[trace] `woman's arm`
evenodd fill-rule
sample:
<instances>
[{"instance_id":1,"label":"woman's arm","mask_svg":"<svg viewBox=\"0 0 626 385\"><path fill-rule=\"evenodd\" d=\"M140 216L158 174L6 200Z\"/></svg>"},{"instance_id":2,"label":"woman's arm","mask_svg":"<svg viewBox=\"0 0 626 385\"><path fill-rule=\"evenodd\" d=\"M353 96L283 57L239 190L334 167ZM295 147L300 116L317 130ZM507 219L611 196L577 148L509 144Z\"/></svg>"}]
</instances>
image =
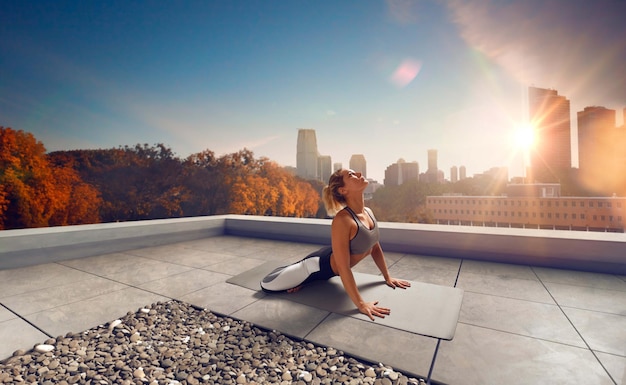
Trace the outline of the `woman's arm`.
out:
<instances>
[{"instance_id":1,"label":"woman's arm","mask_svg":"<svg viewBox=\"0 0 626 385\"><path fill-rule=\"evenodd\" d=\"M397 287L404 289L411 286L410 282L403 280L392 278L389 273L384 255L382 248L378 242L373 246L371 254L374 261L378 268L381 272L384 278L387 285L395 289Z\"/></svg>"},{"instance_id":2,"label":"woman's arm","mask_svg":"<svg viewBox=\"0 0 626 385\"><path fill-rule=\"evenodd\" d=\"M373 321L375 315L382 318L390 313L390 309L377 306L378 301L372 302L365 302L359 293L354 276L351 269L350 262L350 247L351 227L354 222L350 216L339 214L333 220L331 228L331 236L334 261L343 285L346 292L360 312L367 315Z\"/></svg>"}]
</instances>

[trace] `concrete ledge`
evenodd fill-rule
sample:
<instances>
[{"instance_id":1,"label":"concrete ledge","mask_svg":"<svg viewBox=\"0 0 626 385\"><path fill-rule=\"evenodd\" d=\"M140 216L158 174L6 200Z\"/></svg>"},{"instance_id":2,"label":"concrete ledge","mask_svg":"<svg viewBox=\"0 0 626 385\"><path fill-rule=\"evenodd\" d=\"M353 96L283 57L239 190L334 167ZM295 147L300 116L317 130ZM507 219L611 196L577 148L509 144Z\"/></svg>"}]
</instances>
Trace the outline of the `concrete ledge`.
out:
<instances>
[{"instance_id":1,"label":"concrete ledge","mask_svg":"<svg viewBox=\"0 0 626 385\"><path fill-rule=\"evenodd\" d=\"M184 218L71 226L0 231L0 269L5 269L47 263L64 260L118 252L145 247L156 246L220 235L224 233L225 216L209 216L205 217Z\"/></svg>"},{"instance_id":2,"label":"concrete ledge","mask_svg":"<svg viewBox=\"0 0 626 385\"><path fill-rule=\"evenodd\" d=\"M297 242L330 245L331 229L331 220L327 219L295 218L239 215L229 215L226 220L225 234L231 235Z\"/></svg>"},{"instance_id":3,"label":"concrete ledge","mask_svg":"<svg viewBox=\"0 0 626 385\"><path fill-rule=\"evenodd\" d=\"M10 268L123 251L226 234L231 235L318 244L330 244L330 233L331 221L327 219L313 219L234 215L214 216L46 228L0 231L0 269ZM610 233L550 230L387 223L380 222L381 244L386 251L529 265L626 275L626 237L620 233Z\"/></svg>"}]
</instances>

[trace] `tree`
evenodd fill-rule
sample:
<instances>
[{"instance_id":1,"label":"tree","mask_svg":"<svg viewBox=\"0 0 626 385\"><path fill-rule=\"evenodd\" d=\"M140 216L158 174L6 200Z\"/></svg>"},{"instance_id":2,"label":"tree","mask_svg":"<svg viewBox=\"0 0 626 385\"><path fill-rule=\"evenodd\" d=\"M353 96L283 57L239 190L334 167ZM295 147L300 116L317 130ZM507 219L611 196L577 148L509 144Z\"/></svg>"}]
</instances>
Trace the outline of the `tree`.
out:
<instances>
[{"instance_id":1,"label":"tree","mask_svg":"<svg viewBox=\"0 0 626 385\"><path fill-rule=\"evenodd\" d=\"M45 147L32 134L7 128L0 127L0 229L42 227L46 226L98 222L97 209L100 201L96 190L83 182L71 168L56 164L51 164L46 154Z\"/></svg>"}]
</instances>

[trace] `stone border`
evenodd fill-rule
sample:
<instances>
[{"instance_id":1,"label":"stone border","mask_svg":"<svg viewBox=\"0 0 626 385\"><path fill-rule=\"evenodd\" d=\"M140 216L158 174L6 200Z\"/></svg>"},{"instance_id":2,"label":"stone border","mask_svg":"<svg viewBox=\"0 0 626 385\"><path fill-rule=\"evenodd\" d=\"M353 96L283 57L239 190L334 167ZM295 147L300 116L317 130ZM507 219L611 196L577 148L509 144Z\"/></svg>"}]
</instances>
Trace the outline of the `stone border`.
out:
<instances>
[{"instance_id":1,"label":"stone border","mask_svg":"<svg viewBox=\"0 0 626 385\"><path fill-rule=\"evenodd\" d=\"M319 244L329 244L331 220L327 219L295 218L235 215L212 216L44 228L0 231L0 269L12 268L117 252L144 247L156 246L226 234L230 235ZM620 233L608 233L575 231L433 225L380 222L381 245L387 251L479 260L501 263L511 263L626 275L626 237Z\"/></svg>"}]
</instances>

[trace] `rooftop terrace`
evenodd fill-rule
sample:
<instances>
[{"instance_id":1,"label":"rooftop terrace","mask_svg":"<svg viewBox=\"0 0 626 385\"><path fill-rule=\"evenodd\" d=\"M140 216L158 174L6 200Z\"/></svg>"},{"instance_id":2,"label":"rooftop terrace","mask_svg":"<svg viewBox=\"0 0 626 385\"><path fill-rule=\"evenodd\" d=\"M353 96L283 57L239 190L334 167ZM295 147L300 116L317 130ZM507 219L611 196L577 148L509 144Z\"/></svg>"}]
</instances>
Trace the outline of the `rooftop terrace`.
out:
<instances>
[{"instance_id":1,"label":"rooftop terrace","mask_svg":"<svg viewBox=\"0 0 626 385\"><path fill-rule=\"evenodd\" d=\"M19 349L27 349L52 337L80 331L108 322L154 302L175 299L321 345L333 347L372 362L382 362L404 372L448 384L524 384L533 383L568 384L626 384L626 241L623 234L457 227L380 223L382 244L392 275L414 281L461 288L465 291L456 333L452 341L443 341L317 309L227 283L227 279L269 261L296 261L330 240L328 220L232 216L211 217L6 231L0 233L0 361ZM367 259L353 269L359 273L378 274L375 264Z\"/></svg>"}]
</instances>

